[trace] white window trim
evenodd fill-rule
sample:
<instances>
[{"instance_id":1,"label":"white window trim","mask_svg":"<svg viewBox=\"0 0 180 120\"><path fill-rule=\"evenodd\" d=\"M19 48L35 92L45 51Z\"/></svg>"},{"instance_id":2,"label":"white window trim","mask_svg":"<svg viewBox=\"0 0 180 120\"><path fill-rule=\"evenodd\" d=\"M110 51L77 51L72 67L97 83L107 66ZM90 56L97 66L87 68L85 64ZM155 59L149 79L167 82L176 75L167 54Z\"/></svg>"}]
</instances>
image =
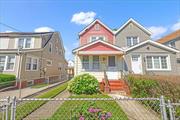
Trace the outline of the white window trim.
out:
<instances>
[{"instance_id":1,"label":"white window trim","mask_svg":"<svg viewBox=\"0 0 180 120\"><path fill-rule=\"evenodd\" d=\"M5 56L5 60L4 69L3 71L14 71L15 69L15 67L16 63L15 65L16 61L16 56L14 55L0 55L1 56ZM7 70L7 64L8 56L14 56L15 57L14 60L14 64L13 69Z\"/></svg>"},{"instance_id":2,"label":"white window trim","mask_svg":"<svg viewBox=\"0 0 180 120\"><path fill-rule=\"evenodd\" d=\"M48 66L52 66L52 63L53 63L52 60L48 60L50 59L46 60L47 63L47 61L51 62L51 64L45 64Z\"/></svg>"},{"instance_id":3,"label":"white window trim","mask_svg":"<svg viewBox=\"0 0 180 120\"><path fill-rule=\"evenodd\" d=\"M15 48L18 49L18 43L20 38L22 38L24 39L23 44L23 48L21 49L30 49L34 48L35 43L34 45L35 38L33 37L19 37L19 38L15 38ZM26 42L27 39L25 38L30 38L31 39L31 43L30 48L26 48L25 46Z\"/></svg>"},{"instance_id":4,"label":"white window trim","mask_svg":"<svg viewBox=\"0 0 180 120\"><path fill-rule=\"evenodd\" d=\"M149 71L171 71L171 66L170 59L170 55L147 55L145 56L146 62L146 70ZM161 61L160 57L162 56L167 56L167 69L162 69ZM154 68L154 57L153 59L154 56L158 56L159 57L160 69ZM152 66L151 70L150 68L147 68L147 61L146 57L148 56L152 56Z\"/></svg>"},{"instance_id":5,"label":"white window trim","mask_svg":"<svg viewBox=\"0 0 180 120\"><path fill-rule=\"evenodd\" d=\"M30 56L26 56L26 58L30 57L32 59L31 62L31 68L32 69L28 70L26 68L27 61L25 61L25 71L38 71L39 65L39 58L38 57ZM33 70L33 59L37 59L37 69L35 70Z\"/></svg>"},{"instance_id":6,"label":"white window trim","mask_svg":"<svg viewBox=\"0 0 180 120\"><path fill-rule=\"evenodd\" d=\"M92 37L103 37L104 41L106 41L106 37L103 35L93 35L91 36L90 37L89 42L93 42L92 39ZM99 40L98 38L97 40ZM95 39L94 41L96 41Z\"/></svg>"},{"instance_id":7,"label":"white window trim","mask_svg":"<svg viewBox=\"0 0 180 120\"><path fill-rule=\"evenodd\" d=\"M139 37L137 36L127 36L126 38L126 42L127 47L131 47L132 46L136 45L136 44L133 44L133 37L137 37L137 44L140 42ZM128 43L127 40L128 37L132 38L131 39L131 45L129 46L127 44Z\"/></svg>"}]
</instances>

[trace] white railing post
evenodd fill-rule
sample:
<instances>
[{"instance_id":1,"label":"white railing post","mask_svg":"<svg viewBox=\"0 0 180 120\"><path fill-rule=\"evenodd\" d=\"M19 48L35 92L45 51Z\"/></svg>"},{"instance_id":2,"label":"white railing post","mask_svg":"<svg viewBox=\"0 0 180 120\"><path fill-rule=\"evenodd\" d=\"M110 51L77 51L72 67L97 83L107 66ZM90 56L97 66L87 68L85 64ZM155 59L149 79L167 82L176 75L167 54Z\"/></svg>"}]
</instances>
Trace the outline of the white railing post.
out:
<instances>
[{"instance_id":1,"label":"white railing post","mask_svg":"<svg viewBox=\"0 0 180 120\"><path fill-rule=\"evenodd\" d=\"M160 99L160 106L161 112L162 120L167 120L166 106L165 99L164 101L164 96L161 96Z\"/></svg>"},{"instance_id":2,"label":"white railing post","mask_svg":"<svg viewBox=\"0 0 180 120\"><path fill-rule=\"evenodd\" d=\"M11 107L11 120L15 120L16 107L16 97L13 97Z\"/></svg>"},{"instance_id":3,"label":"white railing post","mask_svg":"<svg viewBox=\"0 0 180 120\"><path fill-rule=\"evenodd\" d=\"M10 101L10 97L7 97L6 106L5 110L6 109L5 113L6 112L5 120L8 120L8 110L9 112L8 108L9 110Z\"/></svg>"}]
</instances>

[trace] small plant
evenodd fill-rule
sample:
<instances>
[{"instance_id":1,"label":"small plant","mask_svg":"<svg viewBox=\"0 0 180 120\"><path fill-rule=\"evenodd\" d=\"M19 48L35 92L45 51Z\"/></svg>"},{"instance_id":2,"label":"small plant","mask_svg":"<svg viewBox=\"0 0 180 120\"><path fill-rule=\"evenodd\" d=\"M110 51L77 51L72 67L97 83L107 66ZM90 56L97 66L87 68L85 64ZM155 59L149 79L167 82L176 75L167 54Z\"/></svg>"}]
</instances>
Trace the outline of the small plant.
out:
<instances>
[{"instance_id":1,"label":"small plant","mask_svg":"<svg viewBox=\"0 0 180 120\"><path fill-rule=\"evenodd\" d=\"M75 77L69 82L68 86L68 90L73 93L76 94L91 94L98 93L99 91L99 84L97 79L93 76L89 74L81 74L83 75L79 75Z\"/></svg>"},{"instance_id":2,"label":"small plant","mask_svg":"<svg viewBox=\"0 0 180 120\"><path fill-rule=\"evenodd\" d=\"M80 107L76 107L74 111L72 111L73 113L72 119L75 120L109 120L107 119L111 118L112 114L113 113L105 111L100 108L98 108L94 102L90 102L92 103L86 103L84 104Z\"/></svg>"}]
</instances>

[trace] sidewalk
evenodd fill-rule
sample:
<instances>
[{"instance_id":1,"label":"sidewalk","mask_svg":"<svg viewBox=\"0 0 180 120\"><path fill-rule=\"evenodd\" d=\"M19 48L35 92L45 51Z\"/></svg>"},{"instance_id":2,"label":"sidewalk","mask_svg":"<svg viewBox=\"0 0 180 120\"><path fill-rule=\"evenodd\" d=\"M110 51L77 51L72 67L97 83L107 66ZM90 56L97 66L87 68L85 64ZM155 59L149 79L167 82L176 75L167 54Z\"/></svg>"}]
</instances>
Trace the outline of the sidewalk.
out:
<instances>
[{"instance_id":1,"label":"sidewalk","mask_svg":"<svg viewBox=\"0 0 180 120\"><path fill-rule=\"evenodd\" d=\"M21 98L26 97L33 94L37 92L39 92L48 88L48 87L52 87L62 83L66 81L62 81L57 83L51 84L50 85L40 88L33 88L29 87L27 88L21 89ZM0 99L3 99L8 97L9 95L11 97L16 96L18 99L19 95L19 89L15 89L17 90L12 90L4 92L0 92Z\"/></svg>"}]
</instances>

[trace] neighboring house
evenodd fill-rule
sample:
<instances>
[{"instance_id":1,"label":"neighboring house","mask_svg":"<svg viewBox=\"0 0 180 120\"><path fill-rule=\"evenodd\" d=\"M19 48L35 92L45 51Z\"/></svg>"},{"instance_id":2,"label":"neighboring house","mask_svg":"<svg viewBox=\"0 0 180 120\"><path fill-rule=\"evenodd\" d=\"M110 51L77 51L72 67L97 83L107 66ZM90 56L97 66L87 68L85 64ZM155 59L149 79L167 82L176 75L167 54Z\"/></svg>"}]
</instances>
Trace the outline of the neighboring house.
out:
<instances>
[{"instance_id":1,"label":"neighboring house","mask_svg":"<svg viewBox=\"0 0 180 120\"><path fill-rule=\"evenodd\" d=\"M67 72L68 74L68 78L69 80L73 78L74 76L74 61L70 60L68 62L68 68Z\"/></svg>"},{"instance_id":2,"label":"neighboring house","mask_svg":"<svg viewBox=\"0 0 180 120\"><path fill-rule=\"evenodd\" d=\"M151 40L151 32L149 31L137 22L131 18L124 24L120 28L115 31L111 29L99 20L97 19L91 23L80 32L79 35L80 46L73 50L75 57L75 75L88 72L96 77L101 82L104 77L104 69L106 72L109 80L116 80L121 79L122 75L130 73L139 74L165 75L171 75L169 74L176 75L177 73L176 66L175 62L176 62L175 56L179 51L173 48L171 48Z\"/></svg>"},{"instance_id":3,"label":"neighboring house","mask_svg":"<svg viewBox=\"0 0 180 120\"><path fill-rule=\"evenodd\" d=\"M64 49L63 45L62 40L59 33L57 32L43 32L39 33L23 32L12 32L8 33L0 33L0 72L3 73L12 74L16 75L18 83L17 85L19 85L19 80L23 81L22 82L22 87L30 86L31 85L40 83L49 82L51 83L66 80L67 63L65 59L64 53Z\"/></svg>"},{"instance_id":4,"label":"neighboring house","mask_svg":"<svg viewBox=\"0 0 180 120\"><path fill-rule=\"evenodd\" d=\"M180 29L176 31L167 35L168 36L162 37L162 38L157 40L157 42L165 45L176 49L179 50L180 50ZM178 72L180 75L180 53L178 53L176 57L177 59L176 64L177 62L177 68L179 72Z\"/></svg>"}]
</instances>

